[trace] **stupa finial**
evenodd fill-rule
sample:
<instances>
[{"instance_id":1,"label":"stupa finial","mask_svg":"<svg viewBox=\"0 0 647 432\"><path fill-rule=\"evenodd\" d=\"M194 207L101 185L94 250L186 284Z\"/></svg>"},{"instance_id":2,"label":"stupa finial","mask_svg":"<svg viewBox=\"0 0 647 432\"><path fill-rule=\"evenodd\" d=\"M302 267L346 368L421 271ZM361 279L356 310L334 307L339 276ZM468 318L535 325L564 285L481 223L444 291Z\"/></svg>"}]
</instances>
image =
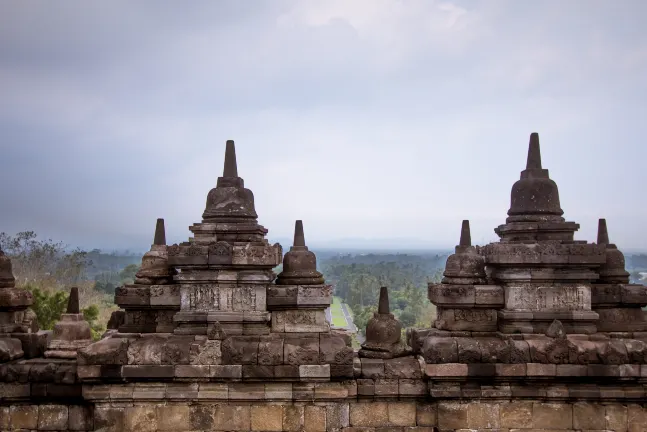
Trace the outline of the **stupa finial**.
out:
<instances>
[{"instance_id":1,"label":"stupa finial","mask_svg":"<svg viewBox=\"0 0 647 432\"><path fill-rule=\"evenodd\" d=\"M387 287L381 287L380 292L378 308L378 313L381 314L389 314L390 312L389 300Z\"/></svg>"},{"instance_id":2,"label":"stupa finial","mask_svg":"<svg viewBox=\"0 0 647 432\"><path fill-rule=\"evenodd\" d=\"M470 229L469 220L463 220L462 223L460 239L459 245L462 246L471 246L471 236Z\"/></svg>"},{"instance_id":3,"label":"stupa finial","mask_svg":"<svg viewBox=\"0 0 647 432\"><path fill-rule=\"evenodd\" d=\"M600 244L609 244L609 239L606 221L606 219L602 218L600 219L599 220L598 226L597 243Z\"/></svg>"},{"instance_id":4,"label":"stupa finial","mask_svg":"<svg viewBox=\"0 0 647 432\"><path fill-rule=\"evenodd\" d=\"M237 168L236 156L235 149L235 145L233 140L226 140L226 146L225 159L224 164L223 177L238 177Z\"/></svg>"},{"instance_id":5,"label":"stupa finial","mask_svg":"<svg viewBox=\"0 0 647 432\"><path fill-rule=\"evenodd\" d=\"M537 132L532 132L530 136L526 169L542 169L541 155L540 150L539 137Z\"/></svg>"},{"instance_id":6,"label":"stupa finial","mask_svg":"<svg viewBox=\"0 0 647 432\"><path fill-rule=\"evenodd\" d=\"M166 245L165 229L164 220L163 218L158 218L156 223L156 227L155 232L153 245Z\"/></svg>"},{"instance_id":7,"label":"stupa finial","mask_svg":"<svg viewBox=\"0 0 647 432\"><path fill-rule=\"evenodd\" d=\"M80 314L79 298L78 287L72 287L70 291L70 296L69 294L67 309L66 314Z\"/></svg>"},{"instance_id":8,"label":"stupa finial","mask_svg":"<svg viewBox=\"0 0 647 432\"><path fill-rule=\"evenodd\" d=\"M302 220L297 220L295 224L295 227L293 245L295 247L302 247L306 246L305 241L304 233L303 224Z\"/></svg>"}]
</instances>

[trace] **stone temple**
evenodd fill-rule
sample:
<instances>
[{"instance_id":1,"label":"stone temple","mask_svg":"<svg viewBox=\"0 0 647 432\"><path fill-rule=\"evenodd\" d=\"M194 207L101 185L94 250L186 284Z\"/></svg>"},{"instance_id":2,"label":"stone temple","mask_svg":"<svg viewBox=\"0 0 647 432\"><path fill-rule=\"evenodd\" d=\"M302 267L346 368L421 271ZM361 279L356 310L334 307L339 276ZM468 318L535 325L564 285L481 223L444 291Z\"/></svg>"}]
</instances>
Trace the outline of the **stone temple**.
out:
<instances>
[{"instance_id":1,"label":"stone temple","mask_svg":"<svg viewBox=\"0 0 647 432\"><path fill-rule=\"evenodd\" d=\"M443 281L428 287L429 300L437 307L437 318L426 328L404 329L389 309L388 287L382 287L377 311L367 325L366 340L358 352L352 349L348 332L331 329L324 316L332 298L332 289L317 270L315 254L306 247L304 221L296 220L293 246L284 254L281 245L267 242L267 229L258 223L253 194L238 173L234 142L226 142L223 173L208 196L201 220L188 228L193 235L188 242L167 246L163 219L158 219L151 249L145 254L133 284L117 288L114 301L119 307L101 340L92 343L88 324L79 312L78 291L72 287L68 309L53 331L38 331L34 324L31 293L16 287L9 258L0 251L0 431L394 431L407 432L460 431L464 432L647 431L647 322L642 308L647 305L647 287L630 284L622 252L611 242L605 219L600 219L596 242L574 240L579 224L565 220L557 186L542 165L538 134L531 134L526 167L513 187L506 221L494 230L501 240L484 246L471 245L469 221L463 220L456 252L447 259ZM282 272L277 275L272 270L282 262Z\"/></svg>"}]
</instances>

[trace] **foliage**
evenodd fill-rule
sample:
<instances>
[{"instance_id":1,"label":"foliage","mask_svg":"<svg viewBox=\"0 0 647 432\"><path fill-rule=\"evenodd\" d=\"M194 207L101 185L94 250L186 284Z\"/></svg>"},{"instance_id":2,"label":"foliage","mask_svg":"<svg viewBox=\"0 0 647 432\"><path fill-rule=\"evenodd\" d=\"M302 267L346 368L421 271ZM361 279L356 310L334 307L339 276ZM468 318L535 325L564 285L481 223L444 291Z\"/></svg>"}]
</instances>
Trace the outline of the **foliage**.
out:
<instances>
[{"instance_id":1,"label":"foliage","mask_svg":"<svg viewBox=\"0 0 647 432\"><path fill-rule=\"evenodd\" d=\"M135 276L139 269L139 266L136 264L130 264L123 269L119 274L119 277L122 284L132 284L135 278Z\"/></svg>"},{"instance_id":2,"label":"foliage","mask_svg":"<svg viewBox=\"0 0 647 432\"><path fill-rule=\"evenodd\" d=\"M92 335L92 340L99 340L106 329L98 320L99 319L100 311L98 306L93 304L88 307L83 309L82 312L86 321L89 323Z\"/></svg>"},{"instance_id":3,"label":"foliage","mask_svg":"<svg viewBox=\"0 0 647 432\"><path fill-rule=\"evenodd\" d=\"M87 253L78 249L68 251L63 243L56 243L51 240L37 240L37 234L31 231L17 233L14 237L0 232L0 247L12 260L14 275L19 286L58 287L74 285L84 279L86 267L91 264L87 257Z\"/></svg>"},{"instance_id":4,"label":"foliage","mask_svg":"<svg viewBox=\"0 0 647 432\"><path fill-rule=\"evenodd\" d=\"M64 291L48 292L32 286L28 284L25 288L32 292L33 298L33 303L31 307L37 317L37 321L40 329L45 330L51 330L60 318L61 314L65 312L67 305L67 301L68 297Z\"/></svg>"},{"instance_id":5,"label":"foliage","mask_svg":"<svg viewBox=\"0 0 647 432\"><path fill-rule=\"evenodd\" d=\"M26 231L13 236L0 232L0 247L11 259L17 286L30 290L34 298L32 308L40 329L51 330L66 310L69 286L78 286L83 314L90 325L93 338L98 339L103 332L110 314L115 308L112 299L115 287L125 281L132 281L139 266L132 264L133 256L120 257L114 254L102 254L98 249L88 253L79 249L69 249L63 243L37 239L37 234L31 231ZM94 274L95 282L90 281L88 271L94 264L90 257L97 257L102 261L101 268L106 269L105 261L110 262L108 269ZM123 266L112 264L124 262Z\"/></svg>"},{"instance_id":6,"label":"foliage","mask_svg":"<svg viewBox=\"0 0 647 432\"><path fill-rule=\"evenodd\" d=\"M401 322L403 327L420 326L429 326L435 316L435 308L427 299L426 294L428 282L440 282L447 255L419 255L401 254L381 255L375 254L353 255L348 254L334 256L322 261L322 270L328 282L333 284L336 295L349 305L354 315L354 322L360 332L364 331L367 323L377 308L380 286L389 286L389 300L390 310Z\"/></svg>"}]
</instances>

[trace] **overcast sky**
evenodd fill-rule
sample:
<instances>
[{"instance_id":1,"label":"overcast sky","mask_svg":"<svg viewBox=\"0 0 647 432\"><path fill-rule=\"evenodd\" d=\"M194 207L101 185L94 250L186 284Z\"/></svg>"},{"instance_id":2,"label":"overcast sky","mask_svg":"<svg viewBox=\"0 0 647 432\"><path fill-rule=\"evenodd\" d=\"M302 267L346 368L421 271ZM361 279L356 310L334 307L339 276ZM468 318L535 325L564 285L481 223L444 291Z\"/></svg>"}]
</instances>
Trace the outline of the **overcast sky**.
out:
<instances>
[{"instance_id":1,"label":"overcast sky","mask_svg":"<svg viewBox=\"0 0 647 432\"><path fill-rule=\"evenodd\" d=\"M27 229L81 248L149 248L157 216L165 218L169 242L187 240L189 224L200 221L208 191L221 173L226 139L236 141L239 174L255 195L259 222L269 229L270 241L291 238L295 218L304 220L307 243L316 246L448 247L457 243L462 219L471 219L473 242L483 244L497 239L492 229L505 221L512 185L525 165L529 133L539 132L544 166L558 185L565 218L582 224L575 238L595 241L598 217L607 217L611 240L624 249L647 249L646 155L647 97L647 1L547 0L539 2L512 0L301 0L137 1L6 1L0 2L0 231L13 233Z\"/></svg>"}]
</instances>

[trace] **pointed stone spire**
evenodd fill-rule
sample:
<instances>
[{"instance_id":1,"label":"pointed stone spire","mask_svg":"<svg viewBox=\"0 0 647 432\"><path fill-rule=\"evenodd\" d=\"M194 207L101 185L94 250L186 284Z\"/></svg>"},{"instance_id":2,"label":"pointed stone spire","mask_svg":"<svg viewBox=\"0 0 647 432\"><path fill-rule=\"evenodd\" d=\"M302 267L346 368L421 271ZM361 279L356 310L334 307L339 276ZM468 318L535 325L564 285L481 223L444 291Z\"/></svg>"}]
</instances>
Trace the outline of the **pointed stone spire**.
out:
<instances>
[{"instance_id":1,"label":"pointed stone spire","mask_svg":"<svg viewBox=\"0 0 647 432\"><path fill-rule=\"evenodd\" d=\"M225 157L224 164L223 177L238 177L236 156L235 149L235 145L233 140L227 140L226 145Z\"/></svg>"},{"instance_id":2,"label":"pointed stone spire","mask_svg":"<svg viewBox=\"0 0 647 432\"><path fill-rule=\"evenodd\" d=\"M297 220L295 224L295 228L293 244L294 247L306 247L304 233L303 224L302 220Z\"/></svg>"},{"instance_id":3,"label":"pointed stone spire","mask_svg":"<svg viewBox=\"0 0 647 432\"><path fill-rule=\"evenodd\" d=\"M154 245L166 245L165 228L164 219L162 218L158 218L156 224L156 226L154 238Z\"/></svg>"},{"instance_id":4,"label":"pointed stone spire","mask_svg":"<svg viewBox=\"0 0 647 432\"><path fill-rule=\"evenodd\" d=\"M528 150L527 163L526 170L537 169L541 170L542 168L540 148L539 139L538 133L534 132L530 136L529 146Z\"/></svg>"},{"instance_id":5,"label":"pointed stone spire","mask_svg":"<svg viewBox=\"0 0 647 432\"><path fill-rule=\"evenodd\" d=\"M207 197L206 207L203 216L203 223L207 222L212 223L216 222L233 223L242 223L246 224L257 218L254 205L254 197L252 191L244 187L244 181L238 174L234 140L227 140L226 144L223 173L221 177L218 177L217 183L215 188L211 189ZM227 232L230 236L233 231L229 228Z\"/></svg>"},{"instance_id":6,"label":"pointed stone spire","mask_svg":"<svg viewBox=\"0 0 647 432\"><path fill-rule=\"evenodd\" d=\"M597 242L599 244L609 244L609 238L607 228L606 219L602 218L599 221L598 225Z\"/></svg>"},{"instance_id":7,"label":"pointed stone spire","mask_svg":"<svg viewBox=\"0 0 647 432\"><path fill-rule=\"evenodd\" d=\"M381 287L380 292L378 307L378 313L381 314L389 314L390 312L389 300L387 287Z\"/></svg>"},{"instance_id":8,"label":"pointed stone spire","mask_svg":"<svg viewBox=\"0 0 647 432\"><path fill-rule=\"evenodd\" d=\"M80 314L79 296L78 291L78 287L72 287L69 295L67 308L66 313L69 314Z\"/></svg>"},{"instance_id":9,"label":"pointed stone spire","mask_svg":"<svg viewBox=\"0 0 647 432\"><path fill-rule=\"evenodd\" d=\"M459 245L462 246L471 246L471 236L470 229L469 220L463 220L462 225Z\"/></svg>"},{"instance_id":10,"label":"pointed stone spire","mask_svg":"<svg viewBox=\"0 0 647 432\"><path fill-rule=\"evenodd\" d=\"M283 271L277 276L276 285L319 285L325 283L323 275L317 271L316 256L311 250L310 252L305 244L304 228L302 220L297 220L295 224L294 241L293 245L283 258Z\"/></svg>"}]
</instances>

